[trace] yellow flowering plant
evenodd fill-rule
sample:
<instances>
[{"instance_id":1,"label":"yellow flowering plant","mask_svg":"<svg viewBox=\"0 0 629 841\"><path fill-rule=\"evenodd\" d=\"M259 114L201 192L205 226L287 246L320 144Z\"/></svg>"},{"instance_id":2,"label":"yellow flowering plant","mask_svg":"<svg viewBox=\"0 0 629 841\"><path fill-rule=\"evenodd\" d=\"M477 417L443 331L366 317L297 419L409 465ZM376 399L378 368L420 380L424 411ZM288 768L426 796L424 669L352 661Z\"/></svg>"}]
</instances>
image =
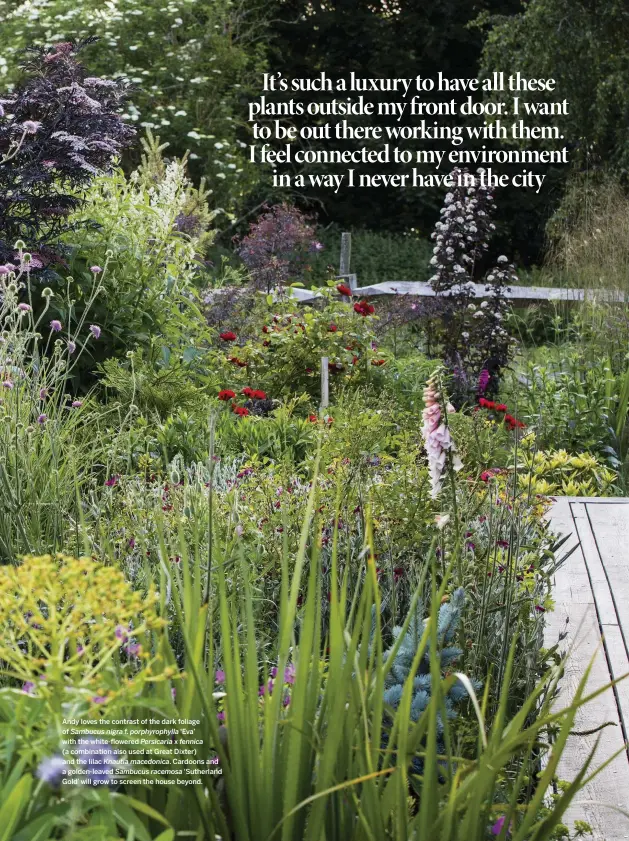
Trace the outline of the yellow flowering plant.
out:
<instances>
[{"instance_id":1,"label":"yellow flowering plant","mask_svg":"<svg viewBox=\"0 0 629 841\"><path fill-rule=\"evenodd\" d=\"M98 714L101 709L110 712L113 704L134 702L147 684L170 679L175 671L165 663L160 651L159 640L152 640L167 624L157 613L157 595L152 589L145 595L133 590L121 571L87 557L76 558L58 554L25 557L21 564L0 567L0 620L3 630L0 646L0 673L11 681L20 682L20 692L38 698L53 715L69 710L68 703L78 713Z\"/></svg>"},{"instance_id":2,"label":"yellow flowering plant","mask_svg":"<svg viewBox=\"0 0 629 841\"><path fill-rule=\"evenodd\" d=\"M536 495L589 496L600 496L609 495L618 475L605 465L595 456L587 451L573 456L565 450L537 450L534 432L530 432L521 440L520 461L518 479L520 487Z\"/></svg>"}]
</instances>

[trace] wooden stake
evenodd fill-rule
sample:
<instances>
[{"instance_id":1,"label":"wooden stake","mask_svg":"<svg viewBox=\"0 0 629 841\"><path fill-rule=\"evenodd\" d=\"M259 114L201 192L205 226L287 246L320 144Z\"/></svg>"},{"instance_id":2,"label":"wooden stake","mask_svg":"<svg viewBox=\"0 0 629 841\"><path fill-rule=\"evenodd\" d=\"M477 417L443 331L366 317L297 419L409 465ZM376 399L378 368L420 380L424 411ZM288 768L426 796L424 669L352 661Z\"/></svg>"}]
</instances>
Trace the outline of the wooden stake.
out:
<instances>
[{"instance_id":1,"label":"wooden stake","mask_svg":"<svg viewBox=\"0 0 629 841\"><path fill-rule=\"evenodd\" d=\"M340 264L339 275L350 275L351 251L351 233L345 231L341 236L341 243Z\"/></svg>"},{"instance_id":2,"label":"wooden stake","mask_svg":"<svg viewBox=\"0 0 629 841\"><path fill-rule=\"evenodd\" d=\"M321 357L321 402L320 406L321 410L327 409L329 405L329 357Z\"/></svg>"}]
</instances>

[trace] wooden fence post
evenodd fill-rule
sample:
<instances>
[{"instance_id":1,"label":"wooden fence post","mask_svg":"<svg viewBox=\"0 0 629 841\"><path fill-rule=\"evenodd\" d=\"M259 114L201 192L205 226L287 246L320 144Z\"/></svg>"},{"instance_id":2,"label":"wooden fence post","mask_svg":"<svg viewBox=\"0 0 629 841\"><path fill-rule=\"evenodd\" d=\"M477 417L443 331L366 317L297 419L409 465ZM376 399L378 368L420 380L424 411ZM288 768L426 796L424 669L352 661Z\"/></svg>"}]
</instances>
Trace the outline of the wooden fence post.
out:
<instances>
[{"instance_id":1,"label":"wooden fence post","mask_svg":"<svg viewBox=\"0 0 629 841\"><path fill-rule=\"evenodd\" d=\"M321 401L320 405L321 411L328 408L329 404L329 357L321 357Z\"/></svg>"},{"instance_id":2,"label":"wooden fence post","mask_svg":"<svg viewBox=\"0 0 629 841\"><path fill-rule=\"evenodd\" d=\"M350 275L351 253L351 233L345 231L341 236L341 245L340 262L339 275Z\"/></svg>"}]
</instances>

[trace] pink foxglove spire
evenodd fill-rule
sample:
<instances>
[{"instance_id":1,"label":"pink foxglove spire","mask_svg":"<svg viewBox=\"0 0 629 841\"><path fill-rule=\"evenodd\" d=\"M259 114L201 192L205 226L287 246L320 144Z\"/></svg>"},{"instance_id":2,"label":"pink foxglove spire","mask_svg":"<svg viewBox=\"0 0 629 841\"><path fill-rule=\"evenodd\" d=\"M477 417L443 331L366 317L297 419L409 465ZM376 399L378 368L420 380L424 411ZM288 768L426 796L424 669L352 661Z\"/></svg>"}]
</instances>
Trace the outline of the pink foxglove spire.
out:
<instances>
[{"instance_id":1,"label":"pink foxglove spire","mask_svg":"<svg viewBox=\"0 0 629 841\"><path fill-rule=\"evenodd\" d=\"M440 400L440 395L436 388L435 382L431 379L424 390L423 426L422 430L428 459L431 487L431 494L433 499L437 497L441 489L447 466L448 452L452 458L452 467L456 472L462 468L462 463L456 452L456 448L447 425L443 421Z\"/></svg>"}]
</instances>

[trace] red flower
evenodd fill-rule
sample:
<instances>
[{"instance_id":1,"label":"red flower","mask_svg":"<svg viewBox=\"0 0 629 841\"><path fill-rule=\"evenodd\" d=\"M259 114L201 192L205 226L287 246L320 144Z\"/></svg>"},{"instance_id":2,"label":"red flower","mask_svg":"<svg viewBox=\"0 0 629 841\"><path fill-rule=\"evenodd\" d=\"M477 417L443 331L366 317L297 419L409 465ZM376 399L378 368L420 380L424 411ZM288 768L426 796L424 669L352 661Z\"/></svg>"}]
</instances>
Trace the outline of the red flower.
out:
<instances>
[{"instance_id":1,"label":"red flower","mask_svg":"<svg viewBox=\"0 0 629 841\"><path fill-rule=\"evenodd\" d=\"M484 398L480 398L479 401L479 405L483 408L485 408L491 410L495 410L496 406L495 402L491 401L488 400Z\"/></svg>"},{"instance_id":2,"label":"red flower","mask_svg":"<svg viewBox=\"0 0 629 841\"><path fill-rule=\"evenodd\" d=\"M308 418L309 422L314 423L316 423L318 420L317 415L313 414L310 414Z\"/></svg>"},{"instance_id":3,"label":"red flower","mask_svg":"<svg viewBox=\"0 0 629 841\"><path fill-rule=\"evenodd\" d=\"M264 400L268 399L266 394L263 390L254 390L250 396L254 399L260 400Z\"/></svg>"},{"instance_id":4,"label":"red flower","mask_svg":"<svg viewBox=\"0 0 629 841\"><path fill-rule=\"evenodd\" d=\"M244 416L249 416L249 411L245 407L235 406L233 408L233 412L239 416L245 417Z\"/></svg>"},{"instance_id":5,"label":"red flower","mask_svg":"<svg viewBox=\"0 0 629 841\"><path fill-rule=\"evenodd\" d=\"M253 396L254 392L254 390L249 387L244 387L241 392L244 396L251 397Z\"/></svg>"},{"instance_id":6,"label":"red flower","mask_svg":"<svg viewBox=\"0 0 629 841\"><path fill-rule=\"evenodd\" d=\"M507 405L505 404L495 404L495 411L502 412L506 412L507 410Z\"/></svg>"},{"instance_id":7,"label":"red flower","mask_svg":"<svg viewBox=\"0 0 629 841\"><path fill-rule=\"evenodd\" d=\"M262 328L262 332L266 334L270 332L269 327L266 325L265 324Z\"/></svg>"},{"instance_id":8,"label":"red flower","mask_svg":"<svg viewBox=\"0 0 629 841\"><path fill-rule=\"evenodd\" d=\"M371 360L371 365L374 366L378 367L383 365L387 362L386 361L385 359L375 359Z\"/></svg>"},{"instance_id":9,"label":"red flower","mask_svg":"<svg viewBox=\"0 0 629 841\"><path fill-rule=\"evenodd\" d=\"M335 324L331 323L328 328L329 332L333 332L334 333L338 331L338 326Z\"/></svg>"},{"instance_id":10,"label":"red flower","mask_svg":"<svg viewBox=\"0 0 629 841\"><path fill-rule=\"evenodd\" d=\"M352 291L346 284L340 283L342 284L338 284L336 288L339 293L344 296L351 297L352 295Z\"/></svg>"},{"instance_id":11,"label":"red flower","mask_svg":"<svg viewBox=\"0 0 629 841\"><path fill-rule=\"evenodd\" d=\"M228 342L232 342L236 340L237 338L236 334L234 332L230 331L225 331L220 334L220 338L224 341Z\"/></svg>"},{"instance_id":12,"label":"red flower","mask_svg":"<svg viewBox=\"0 0 629 841\"><path fill-rule=\"evenodd\" d=\"M233 390L225 389L220 391L219 390L218 399L222 401L227 401L232 399L236 396Z\"/></svg>"},{"instance_id":13,"label":"red flower","mask_svg":"<svg viewBox=\"0 0 629 841\"><path fill-rule=\"evenodd\" d=\"M354 311L364 317L369 315L374 314L375 310L374 306L363 300L354 304Z\"/></svg>"},{"instance_id":14,"label":"red flower","mask_svg":"<svg viewBox=\"0 0 629 841\"><path fill-rule=\"evenodd\" d=\"M245 367L247 366L247 362L239 359L238 357L234 356L235 357L230 357L229 360L231 362L239 367Z\"/></svg>"},{"instance_id":15,"label":"red flower","mask_svg":"<svg viewBox=\"0 0 629 841\"><path fill-rule=\"evenodd\" d=\"M271 342L268 340L266 340L262 342L264 348L270 346Z\"/></svg>"},{"instance_id":16,"label":"red flower","mask_svg":"<svg viewBox=\"0 0 629 841\"><path fill-rule=\"evenodd\" d=\"M352 365L356 365L359 360L359 357L355 356L353 356L352 361Z\"/></svg>"}]
</instances>

